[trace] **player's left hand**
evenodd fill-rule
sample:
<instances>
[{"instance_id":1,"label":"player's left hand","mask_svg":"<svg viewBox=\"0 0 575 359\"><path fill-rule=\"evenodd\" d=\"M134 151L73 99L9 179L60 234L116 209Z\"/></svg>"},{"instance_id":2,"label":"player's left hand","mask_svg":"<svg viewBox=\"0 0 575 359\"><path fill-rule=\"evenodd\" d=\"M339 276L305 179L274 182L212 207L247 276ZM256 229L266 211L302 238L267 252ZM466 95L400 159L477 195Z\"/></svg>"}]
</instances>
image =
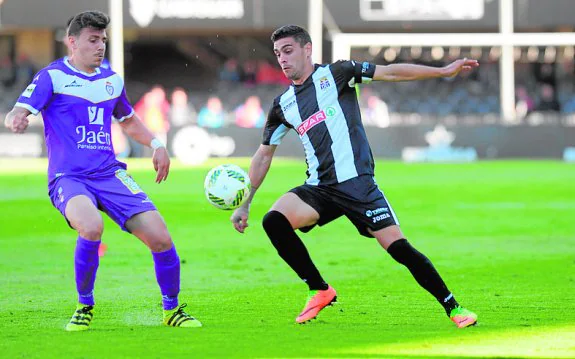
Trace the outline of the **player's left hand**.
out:
<instances>
[{"instance_id":1,"label":"player's left hand","mask_svg":"<svg viewBox=\"0 0 575 359\"><path fill-rule=\"evenodd\" d=\"M236 209L232 215L230 219L234 227L238 232L243 233L248 226L249 208L249 206L245 206L245 205Z\"/></svg>"},{"instance_id":2,"label":"player's left hand","mask_svg":"<svg viewBox=\"0 0 575 359\"><path fill-rule=\"evenodd\" d=\"M157 173L155 182L160 183L166 180L169 174L170 160L167 150L164 146L154 150L153 157L153 162L154 168Z\"/></svg>"},{"instance_id":3,"label":"player's left hand","mask_svg":"<svg viewBox=\"0 0 575 359\"><path fill-rule=\"evenodd\" d=\"M443 68L444 77L454 77L458 75L461 71L466 72L470 71L479 66L478 60L473 59L462 58L464 59L459 59L454 61L448 65Z\"/></svg>"}]
</instances>

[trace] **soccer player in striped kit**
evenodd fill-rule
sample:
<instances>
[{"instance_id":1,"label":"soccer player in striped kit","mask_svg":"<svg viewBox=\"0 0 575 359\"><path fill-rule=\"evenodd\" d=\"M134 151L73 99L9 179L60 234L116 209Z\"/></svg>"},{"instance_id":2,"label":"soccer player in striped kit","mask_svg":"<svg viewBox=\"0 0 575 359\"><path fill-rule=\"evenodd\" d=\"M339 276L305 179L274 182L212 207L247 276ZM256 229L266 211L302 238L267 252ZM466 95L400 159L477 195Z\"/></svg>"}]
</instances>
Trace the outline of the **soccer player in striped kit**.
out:
<instances>
[{"instance_id":1,"label":"soccer player in striped kit","mask_svg":"<svg viewBox=\"0 0 575 359\"><path fill-rule=\"evenodd\" d=\"M460 306L428 258L417 250L407 241L399 226L399 220L374 179L374 162L361 118L360 109L354 87L356 83L368 83L372 81L406 81L455 76L464 71L469 71L479 65L476 60L459 59L444 67L432 67L409 64L375 65L367 62L341 61L326 65L314 64L312 60L312 43L308 32L299 26L287 25L276 30L271 37L277 59L285 75L292 81L292 85L282 94L275 99L268 115L262 143L252 159L249 172L253 191L245 203L233 213L231 220L236 230L243 234L248 224L249 210L252 199L267 174L276 148L289 130L295 129L304 147L308 169L305 184L292 189L277 200L263 219L263 227L280 256L309 287L309 296L303 310L296 318L296 323L304 323L316 317L321 310L337 300L335 289L325 282L295 230L308 232L316 225L322 226L342 216L346 216L363 236L374 237L393 259L407 267L417 282L443 306L449 318L460 328L476 324L476 314Z\"/></svg>"}]
</instances>

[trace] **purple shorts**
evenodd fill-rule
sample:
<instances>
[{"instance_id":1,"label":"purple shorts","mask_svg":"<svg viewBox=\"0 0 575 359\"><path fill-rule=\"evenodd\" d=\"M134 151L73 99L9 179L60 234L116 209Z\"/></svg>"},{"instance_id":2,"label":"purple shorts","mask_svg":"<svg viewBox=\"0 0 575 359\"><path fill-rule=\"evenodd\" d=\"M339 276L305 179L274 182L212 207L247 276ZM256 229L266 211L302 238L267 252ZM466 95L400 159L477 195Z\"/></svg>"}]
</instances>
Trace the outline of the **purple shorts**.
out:
<instances>
[{"instance_id":1,"label":"purple shorts","mask_svg":"<svg viewBox=\"0 0 575 359\"><path fill-rule=\"evenodd\" d=\"M126 222L134 215L144 212L156 210L156 208L152 202L139 186L124 169L119 169L113 174L108 176L91 178L92 177L83 177L63 176L54 180L49 186L49 195L52 203L61 213L65 217L65 211L68 201L72 198L78 195L84 195L88 197L98 209L104 212L121 227L123 231L128 231L125 226Z\"/></svg>"}]
</instances>

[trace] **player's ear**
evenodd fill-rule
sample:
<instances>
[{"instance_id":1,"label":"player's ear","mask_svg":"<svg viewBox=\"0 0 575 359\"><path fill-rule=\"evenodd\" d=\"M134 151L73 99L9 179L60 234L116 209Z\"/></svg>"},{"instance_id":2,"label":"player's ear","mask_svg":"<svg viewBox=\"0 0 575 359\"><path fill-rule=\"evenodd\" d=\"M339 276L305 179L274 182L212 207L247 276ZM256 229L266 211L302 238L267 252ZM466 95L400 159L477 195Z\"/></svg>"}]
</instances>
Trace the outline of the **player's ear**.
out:
<instances>
[{"instance_id":1,"label":"player's ear","mask_svg":"<svg viewBox=\"0 0 575 359\"><path fill-rule=\"evenodd\" d=\"M307 57L311 57L312 53L312 44L313 43L309 42L304 45L304 49L306 56Z\"/></svg>"},{"instance_id":2,"label":"player's ear","mask_svg":"<svg viewBox=\"0 0 575 359\"><path fill-rule=\"evenodd\" d=\"M68 36L68 42L69 46L73 49L75 49L77 48L76 37L72 36Z\"/></svg>"}]
</instances>

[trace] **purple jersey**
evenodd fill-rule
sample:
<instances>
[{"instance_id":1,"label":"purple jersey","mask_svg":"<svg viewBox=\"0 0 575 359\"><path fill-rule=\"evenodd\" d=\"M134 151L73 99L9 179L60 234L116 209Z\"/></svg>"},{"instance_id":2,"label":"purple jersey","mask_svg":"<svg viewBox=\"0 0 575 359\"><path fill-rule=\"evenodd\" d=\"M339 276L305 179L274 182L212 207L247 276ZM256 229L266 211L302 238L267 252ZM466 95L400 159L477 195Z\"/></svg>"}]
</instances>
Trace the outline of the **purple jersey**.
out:
<instances>
[{"instance_id":1,"label":"purple jersey","mask_svg":"<svg viewBox=\"0 0 575 359\"><path fill-rule=\"evenodd\" d=\"M52 63L37 74L31 84L24 90L15 106L25 108L35 115L41 112L44 122L46 143L49 161L48 176L49 181L64 175L75 175L102 176L112 174L120 167L126 168L125 164L116 160L111 138L111 129L112 117L121 122L133 115L134 111L126 96L123 80L114 71L100 67L93 73L85 73L74 68L66 57Z\"/></svg>"}]
</instances>

